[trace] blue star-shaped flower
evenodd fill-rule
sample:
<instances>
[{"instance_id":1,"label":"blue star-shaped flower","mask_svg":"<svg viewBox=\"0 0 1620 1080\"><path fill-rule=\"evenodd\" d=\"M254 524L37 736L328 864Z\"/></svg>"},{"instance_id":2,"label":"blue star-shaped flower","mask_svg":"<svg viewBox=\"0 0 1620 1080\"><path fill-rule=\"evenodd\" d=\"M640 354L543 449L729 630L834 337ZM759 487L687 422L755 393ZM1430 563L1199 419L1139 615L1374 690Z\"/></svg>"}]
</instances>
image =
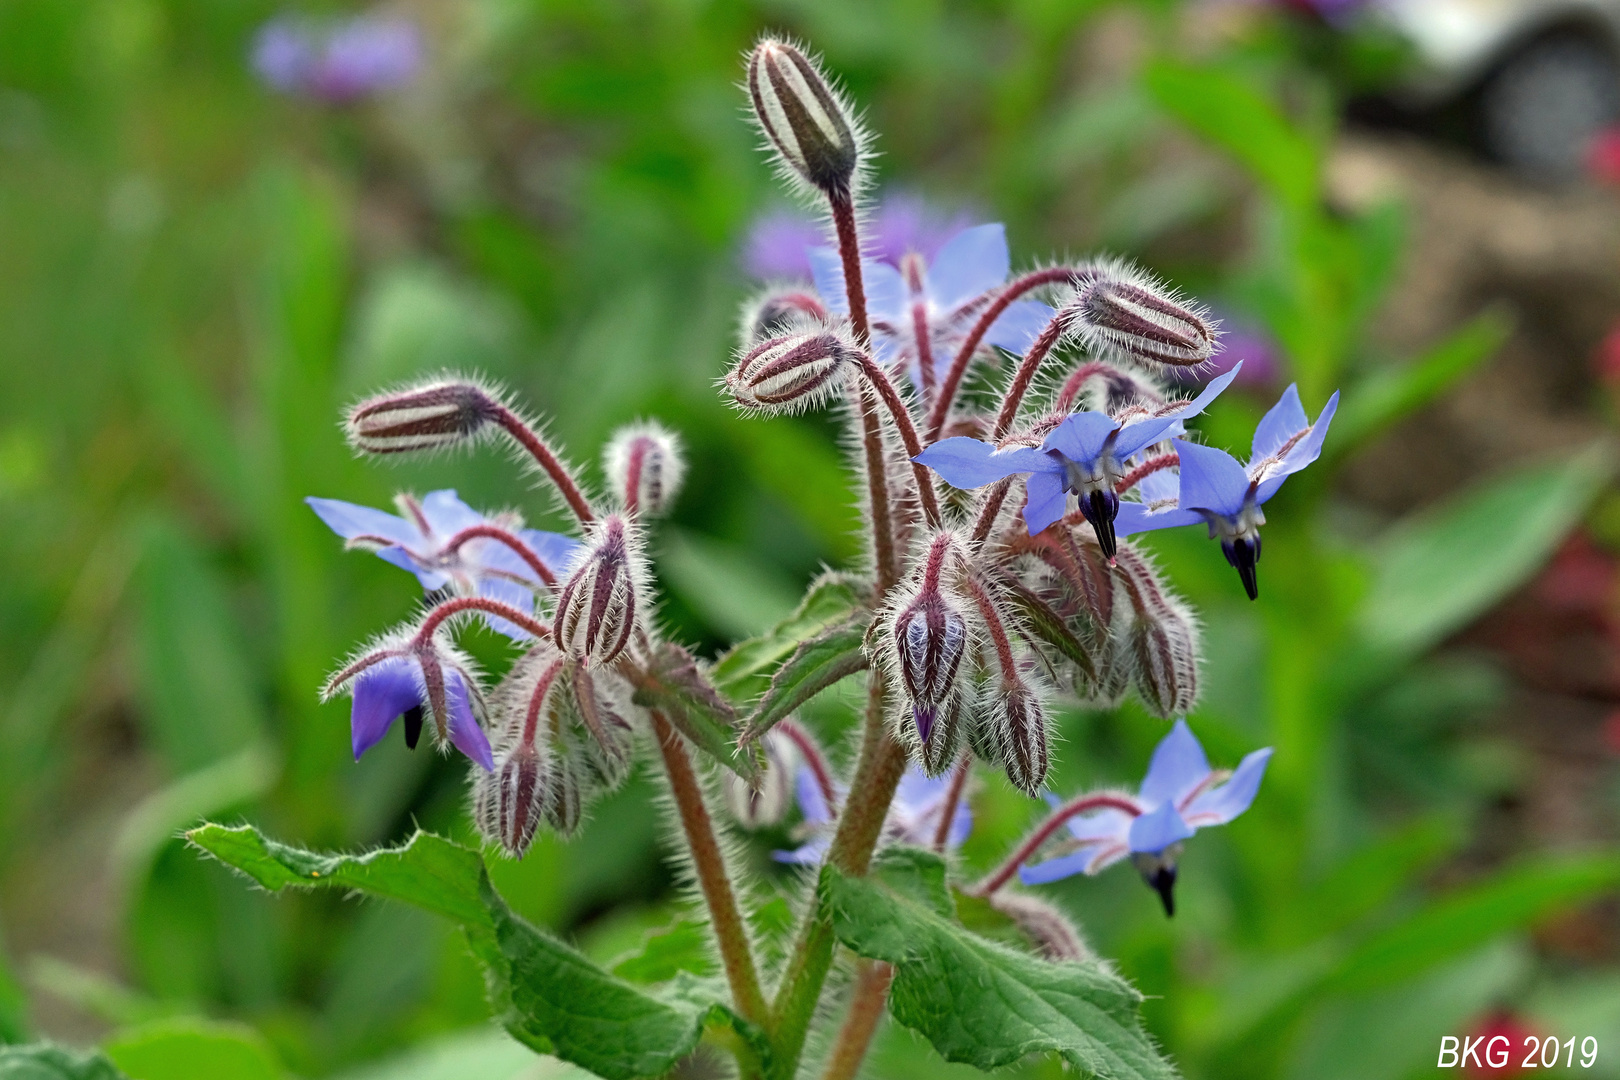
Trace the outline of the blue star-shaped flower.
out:
<instances>
[{"instance_id":1,"label":"blue star-shaped flower","mask_svg":"<svg viewBox=\"0 0 1620 1080\"><path fill-rule=\"evenodd\" d=\"M495 538L472 538L451 552L445 546L459 533L474 526L493 525L513 533L558 576L571 564L581 544L566 535L513 527L517 522L504 516L487 517L463 503L452 489L430 492L419 501L407 495L399 498L404 517L338 500L310 497L305 500L327 526L355 547L373 548L379 557L416 575L427 593L451 586L461 595L481 595L526 610L532 609L534 593L542 584L534 569L512 549ZM484 613L490 627L515 640L528 640L530 634L496 615Z\"/></svg>"},{"instance_id":2,"label":"blue star-shaped flower","mask_svg":"<svg viewBox=\"0 0 1620 1080\"><path fill-rule=\"evenodd\" d=\"M877 359L886 363L901 355L915 361L919 355L916 314L920 306L937 377L944 377L960 344L982 312L989 295L1008 280L1011 263L1003 224L992 223L963 230L946 243L927 265L920 256L904 257L905 271L887 263L863 259L862 274ZM1021 356L1055 314L1044 302L1019 300L1012 302L990 327L983 340ZM816 288L829 312L848 314L841 255L832 247L807 248Z\"/></svg>"},{"instance_id":3,"label":"blue star-shaped flower","mask_svg":"<svg viewBox=\"0 0 1620 1080\"><path fill-rule=\"evenodd\" d=\"M1024 517L1032 537L1063 517L1070 491L1078 496L1106 557L1112 558L1116 549L1114 519L1121 506L1115 488L1128 471L1130 459L1151 445L1181 431L1180 422L1203 411L1238 375L1241 363L1206 386L1194 399L1174 404L1155 415L1137 409L1119 419L1101 411L1072 413L1048 434L1040 447L999 450L991 443L966 437L951 437L929 447L914 460L928 466L954 486L965 489L981 487L1015 474L1028 474Z\"/></svg>"},{"instance_id":4,"label":"blue star-shaped flower","mask_svg":"<svg viewBox=\"0 0 1620 1080\"><path fill-rule=\"evenodd\" d=\"M1114 526L1119 536L1203 522L1208 525L1211 538L1219 537L1226 559L1238 571L1250 600L1258 598L1256 565L1261 551L1259 528L1266 521L1260 507L1279 490L1286 478L1317 460L1340 398L1335 391L1314 424L1309 421L1300 401L1296 385L1291 385L1259 424L1254 437L1250 462L1245 466L1223 451L1177 439L1179 482L1173 503L1169 498L1167 482L1160 473L1143 479L1141 503L1122 503Z\"/></svg>"},{"instance_id":5,"label":"blue star-shaped flower","mask_svg":"<svg viewBox=\"0 0 1620 1080\"><path fill-rule=\"evenodd\" d=\"M927 847L933 845L951 781L949 774L931 778L918 766L912 764L902 776L885 820L884 838L891 842ZM811 831L813 838L795 850L773 852L775 861L803 865L817 865L823 861L831 844L833 815L814 773L804 766L797 775L796 794L805 826ZM947 850L954 850L964 842L972 828L972 815L966 799L958 799L946 840Z\"/></svg>"},{"instance_id":6,"label":"blue star-shaped flower","mask_svg":"<svg viewBox=\"0 0 1620 1080\"><path fill-rule=\"evenodd\" d=\"M398 650L361 670L348 686L352 695L351 730L353 752L356 759L384 738L396 718L404 717L406 744L414 750L421 732L425 712L431 716L433 709L421 657L410 650ZM444 728L451 744L487 771L493 771L492 751L486 735L474 715L468 675L454 664L439 663L435 672L442 681L445 711Z\"/></svg>"},{"instance_id":7,"label":"blue star-shaped flower","mask_svg":"<svg viewBox=\"0 0 1620 1080\"><path fill-rule=\"evenodd\" d=\"M1135 814L1118 805L1074 816L1066 824L1076 846L1069 853L1018 869L1020 879L1025 885L1043 884L1082 873L1092 875L1130 855L1148 884L1158 892L1168 914L1173 914L1173 890L1179 845L1200 828L1227 823L1248 810L1257 793L1273 749L1267 748L1251 752L1230 775L1211 769L1200 744L1182 719L1156 748L1137 797L1118 796L1114 801L1138 806Z\"/></svg>"}]
</instances>

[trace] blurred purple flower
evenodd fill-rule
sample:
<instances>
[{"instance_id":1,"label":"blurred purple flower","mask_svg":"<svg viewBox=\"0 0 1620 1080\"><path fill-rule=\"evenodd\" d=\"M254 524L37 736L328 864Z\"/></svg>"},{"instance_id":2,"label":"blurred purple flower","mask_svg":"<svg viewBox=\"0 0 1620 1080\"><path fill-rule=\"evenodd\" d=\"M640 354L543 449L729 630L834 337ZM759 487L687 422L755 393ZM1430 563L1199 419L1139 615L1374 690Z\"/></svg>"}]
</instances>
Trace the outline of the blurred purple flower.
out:
<instances>
[{"instance_id":1,"label":"blurred purple flower","mask_svg":"<svg viewBox=\"0 0 1620 1080\"><path fill-rule=\"evenodd\" d=\"M964 211L948 214L919 197L908 193L892 193L883 197L864 230L867 257L896 266L907 253L918 253L931 262L948 240L971 224L974 217ZM763 279L809 279L813 273L807 249L831 243L830 233L824 223L795 210L778 210L760 216L750 229L741 255L744 267L750 275Z\"/></svg>"},{"instance_id":2,"label":"blurred purple flower","mask_svg":"<svg viewBox=\"0 0 1620 1080\"><path fill-rule=\"evenodd\" d=\"M377 92L405 85L415 77L424 59L424 44L417 24L398 16L360 15L341 22L325 25L281 15L264 24L255 36L252 48L252 65L262 80L275 90L335 104L348 103Z\"/></svg>"},{"instance_id":3,"label":"blurred purple flower","mask_svg":"<svg viewBox=\"0 0 1620 1080\"><path fill-rule=\"evenodd\" d=\"M923 847L932 846L952 781L949 776L929 778L917 765L911 765L902 777L886 818L883 835L886 841ZM831 845L834 817L817 779L808 767L801 767L796 781L796 795L810 841L791 851L775 851L773 856L778 862L817 866L824 858ZM972 812L965 799L957 801L946 838L946 849L954 851L964 842L972 828Z\"/></svg>"}]
</instances>

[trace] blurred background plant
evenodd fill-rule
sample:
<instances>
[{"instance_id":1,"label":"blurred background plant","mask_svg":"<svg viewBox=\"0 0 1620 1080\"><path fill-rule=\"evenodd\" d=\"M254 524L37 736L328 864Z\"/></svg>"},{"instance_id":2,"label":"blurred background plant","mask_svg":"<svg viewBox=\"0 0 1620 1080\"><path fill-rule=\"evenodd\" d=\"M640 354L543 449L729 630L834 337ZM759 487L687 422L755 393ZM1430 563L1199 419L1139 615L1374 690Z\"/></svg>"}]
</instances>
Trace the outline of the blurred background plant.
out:
<instances>
[{"instance_id":1,"label":"blurred background plant","mask_svg":"<svg viewBox=\"0 0 1620 1080\"><path fill-rule=\"evenodd\" d=\"M1238 445L1280 385L1297 378L1311 406L1345 388L1329 465L1291 484L1267 537L1266 595L1249 606L1197 531L1152 539L1206 621L1209 687L1193 724L1218 761L1277 746L1266 794L1240 823L1196 847L1175 921L1128 874L1067 882L1056 894L1095 944L1149 995L1148 1024L1192 1078L1399 1078L1424 1074L1441 1035L1498 1027L1601 1040L1596 1075L1620 1076L1620 712L1613 440L1620 216L1597 140L1588 184L1533 188L1449 145L1339 119L1398 78L1408 46L1337 5L1010 0L998 3L459 0L360 9L203 0L3 0L0 10L0 518L0 847L0 1043L41 1035L103 1045L132 1078L562 1076L490 1029L477 970L450 928L399 906L253 894L173 838L200 817L245 817L310 847L367 846L422 827L468 835L459 769L390 747L349 764L345 705L314 698L334 656L415 603L391 567L343 554L301 500L306 493L379 506L394 488L459 487L473 505L491 505L508 466L494 455L381 470L352 461L335 419L361 391L447 366L505 379L548 412L563 443L590 448L626 419L655 414L687 439L693 476L656 553L671 631L710 653L787 615L805 580L855 549L834 430L819 418L751 424L713 393L753 272L784 275L813 226L781 203L738 107L739 56L767 25L812 40L874 114L892 243L935 244L960 222L1005 220L1017 262L1106 248L1135 256L1221 307L1255 396L1227 395L1203 425L1216 445ZM547 837L496 882L522 913L608 961L682 913L650 784L631 782L571 845ZM1133 706L1064 717L1055 790L1135 778L1165 726ZM1036 808L987 776L965 861L993 860ZM922 1041L891 1027L866 1069L881 1078L951 1075ZM850 722L848 703L825 701L810 716L830 742ZM521 508L546 528L547 498Z\"/></svg>"}]
</instances>

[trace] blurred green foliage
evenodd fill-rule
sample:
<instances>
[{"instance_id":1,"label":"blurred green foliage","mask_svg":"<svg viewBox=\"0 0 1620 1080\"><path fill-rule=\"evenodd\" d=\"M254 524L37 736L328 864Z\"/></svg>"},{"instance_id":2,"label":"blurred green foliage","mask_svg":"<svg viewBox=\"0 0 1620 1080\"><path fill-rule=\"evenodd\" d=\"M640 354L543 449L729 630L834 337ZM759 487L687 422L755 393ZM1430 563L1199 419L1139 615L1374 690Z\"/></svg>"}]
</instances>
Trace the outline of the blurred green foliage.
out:
<instances>
[{"instance_id":1,"label":"blurred green foliage","mask_svg":"<svg viewBox=\"0 0 1620 1080\"><path fill-rule=\"evenodd\" d=\"M6 0L0 8L0 550L12 572L0 577L0 899L49 910L51 889L101 890L115 980L29 952L0 955L0 1043L29 1037L24 982L116 1027L107 1052L131 1076L423 1078L517 1074L527 1052L469 1029L488 1017L476 968L449 928L404 907L252 893L172 838L199 817L246 817L311 847L356 847L402 836L413 824L466 836L460 768L389 744L353 764L343 703L317 704L316 687L346 649L414 608L413 584L377 559L347 555L300 501L307 493L384 506L393 488L458 487L474 506L518 504L535 524L556 520L496 454L379 468L352 460L334 420L365 389L447 366L480 370L515 387L594 477L594 452L616 423L655 413L687 438L692 477L656 557L672 632L708 652L781 619L818 568L854 554L853 513L832 428L820 419L744 422L712 393L747 283L735 255L749 220L779 200L739 109L738 56L764 26L790 30L822 49L880 135L879 183L994 211L1025 261L1109 244L1268 328L1313 413L1340 386L1346 406L1329 451L1337 463L1487 361L1507 330L1491 312L1404 364L1371 350L1364 331L1403 255L1400 208L1345 217L1323 207L1321 167L1334 131L1333 93L1285 32L1187 44L1176 4L1054 0L929 3L840 0L468 0L411 6L432 40L430 71L397 97L341 109L273 95L245 61L252 31L278 9L253 0ZM1469 763L1476 721L1500 696L1501 677L1478 658L1432 648L1532 575L1610 477L1613 461L1600 449L1482 484L1372 540L1340 528L1327 476L1302 475L1269 514L1264 599L1244 605L1214 547L1192 530L1153 543L1205 621L1207 695L1193 723L1219 762L1264 744L1279 748L1262 797L1244 821L1188 852L1183 912L1170 924L1127 872L1053 889L1103 953L1149 995L1148 1024L1192 1078L1399 1078L1418 1074L1440 1036L1508 1004L1561 1034L1620 1032L1613 972L1560 972L1526 942L1536 919L1617 886L1612 854L1538 854L1448 889L1429 887L1435 870L1468 846L1494 788ZM601 807L581 841L541 840L523 863L498 865L495 882L521 913L612 962L683 911L652 783L639 779ZM1162 726L1132 706L1066 717L1056 788L1137 776ZM965 861L989 866L1034 813L1027 801L987 780ZM924 1043L892 1024L873 1053L872 1076L956 1076ZM1265 402L1226 400L1209 422L1213 441L1239 448ZM850 711L837 696L809 716L834 742ZM474 635L474 651L498 665L499 642Z\"/></svg>"}]
</instances>

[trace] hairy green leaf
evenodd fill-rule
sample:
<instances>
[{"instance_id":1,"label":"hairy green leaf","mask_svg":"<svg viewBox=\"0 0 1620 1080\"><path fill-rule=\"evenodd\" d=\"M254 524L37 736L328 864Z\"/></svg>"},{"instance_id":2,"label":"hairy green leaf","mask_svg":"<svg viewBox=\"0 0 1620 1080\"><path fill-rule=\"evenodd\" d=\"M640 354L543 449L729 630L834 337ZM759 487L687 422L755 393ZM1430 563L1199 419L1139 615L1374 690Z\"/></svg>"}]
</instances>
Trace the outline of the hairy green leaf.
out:
<instances>
[{"instance_id":1,"label":"hairy green leaf","mask_svg":"<svg viewBox=\"0 0 1620 1080\"><path fill-rule=\"evenodd\" d=\"M678 975L666 996L658 997L604 970L571 947L538 930L514 915L490 884L480 854L442 838L419 832L404 845L358 856L317 854L267 840L251 827L206 825L187 834L194 844L273 891L286 887L337 887L400 900L459 922L485 970L489 992L499 1019L512 1036L538 1052L551 1054L612 1080L662 1075L695 1049L706 1032L747 1055L764 1059L764 1034L722 1005L724 989L711 993L685 973Z\"/></svg>"},{"instance_id":2,"label":"hairy green leaf","mask_svg":"<svg viewBox=\"0 0 1620 1080\"><path fill-rule=\"evenodd\" d=\"M746 744L757 739L773 726L821 692L847 677L865 669L869 664L863 646L869 620L864 612L824 629L819 635L800 643L789 658L778 667L765 694L757 704L740 741Z\"/></svg>"},{"instance_id":3,"label":"hairy green leaf","mask_svg":"<svg viewBox=\"0 0 1620 1080\"><path fill-rule=\"evenodd\" d=\"M1032 1053L1057 1052L1082 1076L1110 1080L1143 1080L1176 1076L1142 1028L1138 1011L1141 996L1127 983L1095 963L1052 963L974 935L956 922L942 859L930 852L900 848L879 854L868 877L852 879L827 866L820 883L821 901L841 942L860 955L897 966L889 998L893 1018L927 1038L945 1059L988 1069L1006 1066Z\"/></svg>"},{"instance_id":4,"label":"hairy green leaf","mask_svg":"<svg viewBox=\"0 0 1620 1080\"><path fill-rule=\"evenodd\" d=\"M79 1053L49 1044L36 1044L25 1046L0 1046L0 1080L129 1080L103 1056L97 1053Z\"/></svg>"},{"instance_id":5,"label":"hairy green leaf","mask_svg":"<svg viewBox=\"0 0 1620 1080\"><path fill-rule=\"evenodd\" d=\"M671 642L660 645L649 669L639 677L634 697L635 704L660 710L687 739L723 765L749 780L757 778L761 766L756 753L738 747L733 741L737 718L736 709L715 687L696 659L685 649Z\"/></svg>"},{"instance_id":6,"label":"hairy green leaf","mask_svg":"<svg viewBox=\"0 0 1620 1080\"><path fill-rule=\"evenodd\" d=\"M764 689L764 675L792 653L798 645L846 618L865 603L860 590L852 579L839 575L826 575L812 585L795 613L764 635L739 643L716 662L712 674L717 686L734 698L749 699Z\"/></svg>"},{"instance_id":7,"label":"hairy green leaf","mask_svg":"<svg viewBox=\"0 0 1620 1080\"><path fill-rule=\"evenodd\" d=\"M635 983L657 983L675 979L682 971L703 976L713 973L716 967L708 933L703 924L692 920L682 920L648 936L639 951L616 962L611 970L616 975Z\"/></svg>"},{"instance_id":8,"label":"hairy green leaf","mask_svg":"<svg viewBox=\"0 0 1620 1080\"><path fill-rule=\"evenodd\" d=\"M1087 680L1096 679L1096 665L1090 652L1075 634L1071 632L1063 618L1031 590L1009 576L1005 583L1006 593L1018 614L1022 617L1024 627L1037 638L1053 647L1066 658L1076 663Z\"/></svg>"}]
</instances>

